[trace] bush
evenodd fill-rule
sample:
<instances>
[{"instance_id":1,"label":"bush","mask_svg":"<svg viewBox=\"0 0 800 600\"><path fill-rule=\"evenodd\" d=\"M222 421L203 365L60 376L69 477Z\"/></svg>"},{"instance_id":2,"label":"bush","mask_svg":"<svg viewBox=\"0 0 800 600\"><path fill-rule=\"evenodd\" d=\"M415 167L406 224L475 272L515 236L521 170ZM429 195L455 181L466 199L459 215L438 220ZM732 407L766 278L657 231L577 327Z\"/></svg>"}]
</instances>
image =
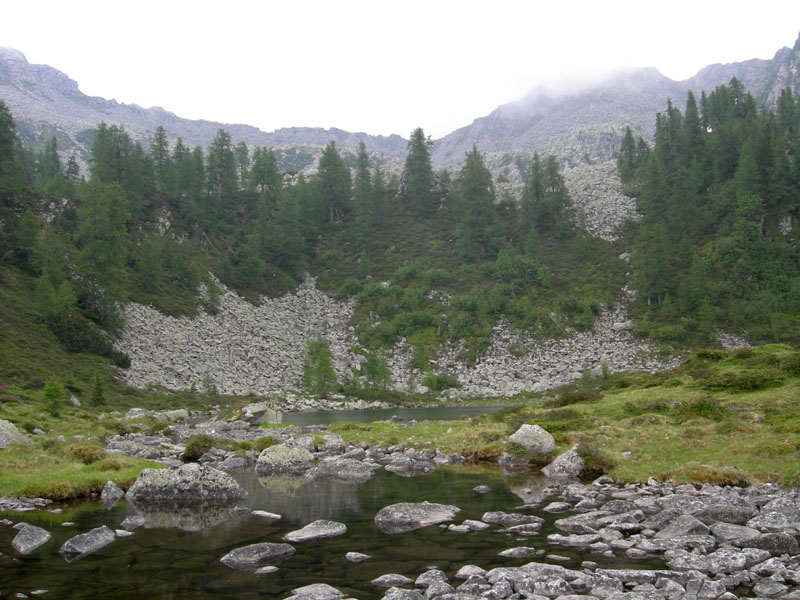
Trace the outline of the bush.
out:
<instances>
[{"instance_id":1,"label":"bush","mask_svg":"<svg viewBox=\"0 0 800 600\"><path fill-rule=\"evenodd\" d=\"M582 475L584 479L591 480L607 473L616 466L615 461L607 454L595 446L585 442L578 443L577 450L584 462L584 469Z\"/></svg>"},{"instance_id":2,"label":"bush","mask_svg":"<svg viewBox=\"0 0 800 600\"><path fill-rule=\"evenodd\" d=\"M423 385L427 387L431 391L435 393L441 392L448 389L461 387L457 377L449 374L436 374L427 376L422 381Z\"/></svg>"},{"instance_id":3,"label":"bush","mask_svg":"<svg viewBox=\"0 0 800 600\"><path fill-rule=\"evenodd\" d=\"M685 402L680 405L680 417L684 420L695 416L715 420L719 420L723 415L725 411L723 407L715 400L710 398L702 398L691 401Z\"/></svg>"},{"instance_id":4,"label":"bush","mask_svg":"<svg viewBox=\"0 0 800 600\"><path fill-rule=\"evenodd\" d=\"M342 300L352 296L357 296L363 289L363 284L354 278L348 278L341 284L337 290L336 295L338 299Z\"/></svg>"},{"instance_id":5,"label":"bush","mask_svg":"<svg viewBox=\"0 0 800 600\"><path fill-rule=\"evenodd\" d=\"M736 392L754 391L777 385L779 385L782 379L778 373L769 371L744 371L739 373L731 372L726 372L710 375L701 382L701 387L708 390Z\"/></svg>"},{"instance_id":6,"label":"bush","mask_svg":"<svg viewBox=\"0 0 800 600\"><path fill-rule=\"evenodd\" d=\"M800 353L794 353L782 362L781 366L782 370L789 374L793 376L800 376Z\"/></svg>"},{"instance_id":7,"label":"bush","mask_svg":"<svg viewBox=\"0 0 800 600\"><path fill-rule=\"evenodd\" d=\"M215 442L214 438L206 434L198 434L188 439L185 445L185 449L182 457L185 462L195 462L213 447Z\"/></svg>"},{"instance_id":8,"label":"bush","mask_svg":"<svg viewBox=\"0 0 800 600\"><path fill-rule=\"evenodd\" d=\"M406 261L396 269L393 276L396 281L406 282L416 279L422 270L421 265L415 261Z\"/></svg>"},{"instance_id":9,"label":"bush","mask_svg":"<svg viewBox=\"0 0 800 600\"><path fill-rule=\"evenodd\" d=\"M586 403L597 402L601 400L603 396L599 391L590 389L581 389L579 390L571 390L563 391L558 397L545 401L542 406L546 408L556 408L578 403Z\"/></svg>"},{"instance_id":10,"label":"bush","mask_svg":"<svg viewBox=\"0 0 800 600\"><path fill-rule=\"evenodd\" d=\"M102 449L94 445L82 443L83 444L74 444L67 447L64 451L66 455L72 459L80 461L87 465L103 459L107 458L107 453Z\"/></svg>"},{"instance_id":11,"label":"bush","mask_svg":"<svg viewBox=\"0 0 800 600\"><path fill-rule=\"evenodd\" d=\"M43 393L46 409L51 415L57 415L60 409L65 403L67 399L67 393L64 387L57 378L51 377L44 386Z\"/></svg>"},{"instance_id":12,"label":"bush","mask_svg":"<svg viewBox=\"0 0 800 600\"><path fill-rule=\"evenodd\" d=\"M422 279L424 284L429 287L440 287L448 285L452 281L452 277L450 273L442 269L430 269L422 272Z\"/></svg>"}]
</instances>

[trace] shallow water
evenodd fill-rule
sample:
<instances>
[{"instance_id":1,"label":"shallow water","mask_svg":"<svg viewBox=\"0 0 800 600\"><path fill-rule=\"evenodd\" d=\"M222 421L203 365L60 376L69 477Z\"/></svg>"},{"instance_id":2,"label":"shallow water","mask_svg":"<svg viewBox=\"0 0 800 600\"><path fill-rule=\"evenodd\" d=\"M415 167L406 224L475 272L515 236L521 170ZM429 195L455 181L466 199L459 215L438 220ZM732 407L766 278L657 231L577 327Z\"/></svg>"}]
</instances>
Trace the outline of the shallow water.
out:
<instances>
[{"instance_id":1,"label":"shallow water","mask_svg":"<svg viewBox=\"0 0 800 600\"><path fill-rule=\"evenodd\" d=\"M415 578L429 566L440 567L450 578L464 564L476 564L487 569L498 566L520 566L532 560L549 561L543 556L512 560L497 556L500 551L517 546L531 546L569 558L561 565L576 568L587 559L615 568L661 566L660 561L632 561L623 556L615 560L570 549L548 546L544 538L555 530L552 524L560 515L548 515L536 507L522 505L540 500L545 481L536 475L509 480L496 468L454 467L437 470L431 475L405 479L383 471L361 486L319 479L311 482L290 478L260 479L251 471L233 475L250 494L244 505L250 510L260 509L284 515L280 521L268 521L244 511L230 515L208 514L205 522L196 515L147 515L159 527L138 529L131 537L121 538L91 556L67 564L56 551L67 538L103 524L115 529L126 516L137 513L124 501L108 512L97 502L66 507L62 516L40 511L22 514L4 513L10 520L23 520L50 530L54 538L27 558L18 556L9 545L17 531L0 525L0 597L42 589L50 590L43 598L102 598L225 599L286 598L292 588L322 581L360 599L380 598L384 591L369 582L377 576L394 572ZM397 535L382 534L372 522L377 510L394 502L425 500L455 505L462 509L455 522L480 518L485 511L500 510L538 514L548 521L538 535L524 538L488 531L456 534L437 526ZM282 536L317 519L329 519L347 523L348 533L340 537L294 544L297 552L274 573L261 576L229 569L218 561L233 548L259 542L279 542ZM373 558L355 565L344 558L349 550L368 554ZM491 486L488 494L478 494L471 490L482 483ZM76 524L65 528L58 524L68 518Z\"/></svg>"},{"instance_id":2,"label":"shallow water","mask_svg":"<svg viewBox=\"0 0 800 600\"><path fill-rule=\"evenodd\" d=\"M407 422L411 420L455 420L495 412L510 406L484 405L468 405L466 406L451 406L412 408L404 408L400 407L383 409L320 411L300 411L283 413L282 422L286 424L294 424L301 426L327 424L344 421L351 422L369 422L386 420L395 415Z\"/></svg>"}]
</instances>

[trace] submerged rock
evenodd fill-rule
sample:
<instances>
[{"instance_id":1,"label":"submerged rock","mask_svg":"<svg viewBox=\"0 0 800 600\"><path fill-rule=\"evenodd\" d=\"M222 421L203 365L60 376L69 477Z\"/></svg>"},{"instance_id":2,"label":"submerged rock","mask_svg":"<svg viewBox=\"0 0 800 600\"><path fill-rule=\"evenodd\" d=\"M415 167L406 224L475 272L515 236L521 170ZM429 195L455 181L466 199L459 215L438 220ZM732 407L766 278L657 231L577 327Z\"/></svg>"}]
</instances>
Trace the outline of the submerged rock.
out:
<instances>
[{"instance_id":1,"label":"submerged rock","mask_svg":"<svg viewBox=\"0 0 800 600\"><path fill-rule=\"evenodd\" d=\"M58 551L66 560L70 561L77 560L85 556L95 552L113 542L116 538L114 532L106 526L101 526L86 533L77 535L71 538L64 543Z\"/></svg>"},{"instance_id":2,"label":"submerged rock","mask_svg":"<svg viewBox=\"0 0 800 600\"><path fill-rule=\"evenodd\" d=\"M51 534L43 528L27 524L24 524L19 530L17 534L14 538L11 543L12 548L17 552L23 555L29 554L51 539Z\"/></svg>"},{"instance_id":3,"label":"submerged rock","mask_svg":"<svg viewBox=\"0 0 800 600\"><path fill-rule=\"evenodd\" d=\"M384 507L376 514L374 521L379 530L384 533L393 534L405 532L452 520L460 509L455 506L426 502L419 503L398 503Z\"/></svg>"},{"instance_id":4,"label":"submerged rock","mask_svg":"<svg viewBox=\"0 0 800 600\"><path fill-rule=\"evenodd\" d=\"M220 562L233 569L247 571L254 571L264 566L277 564L286 560L295 553L295 549L291 545L282 543L258 543L234 549L230 552L221 558Z\"/></svg>"},{"instance_id":5,"label":"submerged rock","mask_svg":"<svg viewBox=\"0 0 800 600\"><path fill-rule=\"evenodd\" d=\"M302 542L312 540L339 536L347 533L347 528L345 524L338 522L326 520L317 520L307 525L299 530L293 531L285 535L282 539L291 542Z\"/></svg>"},{"instance_id":6,"label":"submerged rock","mask_svg":"<svg viewBox=\"0 0 800 600\"><path fill-rule=\"evenodd\" d=\"M144 469L125 495L126 500L138 505L155 504L165 504L181 506L189 506L203 504L235 504L247 497L247 492L228 474L213 468L195 463L164 469Z\"/></svg>"},{"instance_id":7,"label":"submerged rock","mask_svg":"<svg viewBox=\"0 0 800 600\"><path fill-rule=\"evenodd\" d=\"M385 470L403 477L411 477L421 475L427 475L433 473L435 469L434 462L427 460L420 460L412 457L404 456L399 456L386 465Z\"/></svg>"}]
</instances>

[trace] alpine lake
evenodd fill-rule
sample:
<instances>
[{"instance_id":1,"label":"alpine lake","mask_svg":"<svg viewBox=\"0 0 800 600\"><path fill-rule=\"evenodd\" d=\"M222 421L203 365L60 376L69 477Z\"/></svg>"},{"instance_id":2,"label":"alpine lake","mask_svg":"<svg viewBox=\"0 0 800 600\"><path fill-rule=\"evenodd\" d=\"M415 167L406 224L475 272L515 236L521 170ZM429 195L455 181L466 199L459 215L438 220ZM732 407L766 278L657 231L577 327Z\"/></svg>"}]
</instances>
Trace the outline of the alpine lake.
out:
<instances>
[{"instance_id":1,"label":"alpine lake","mask_svg":"<svg viewBox=\"0 0 800 600\"><path fill-rule=\"evenodd\" d=\"M115 530L126 517L140 513L124 500L107 510L99 500L57 505L26 513L0 513L1 517L42 527L52 533L51 540L28 556L17 555L9 546L17 530L7 526L0 527L0 547L9 550L0 555L0 597L155 599L226 599L287 598L293 588L324 582L358 599L380 598L385 591L370 582L386 573L399 573L413 579L433 566L443 570L450 579L464 565L473 564L488 569L503 566L520 566L534 560L579 569L582 561L591 560L606 568L663 567L661 560L631 560L624 555L613 558L580 550L547 545L546 536L557 531L552 523L562 515L545 513L547 480L536 471L510 477L497 466L463 465L437 468L432 474L405 478L380 469L369 481L359 484L291 476L259 477L252 468L231 474L249 494L238 509L146 513L144 527L79 560L67 562L57 551L72 536L103 525ZM536 535L524 537L496 532L496 527L467 533L449 532L444 524L393 535L380 532L373 520L379 509L394 503L426 501L455 505L461 509L453 523L480 518L487 511L518 512L541 516L546 522ZM260 542L281 542L281 537L318 519L338 521L347 524L346 535L293 544L297 552L271 573L260 575L228 568L219 560L232 549ZM384 420L384 411L354 411L355 415L328 413L286 414L283 421L306 425L334 420ZM465 415L444 408L385 410L406 418L458 418ZM537 554L524 558L504 558L497 553L518 546L536 547ZM349 551L369 555L369 559L355 564L344 557ZM282 515L275 521L251 513L257 509ZM497 409L490 407L470 407L466 415ZM487 493L476 493L475 486L489 486Z\"/></svg>"}]
</instances>

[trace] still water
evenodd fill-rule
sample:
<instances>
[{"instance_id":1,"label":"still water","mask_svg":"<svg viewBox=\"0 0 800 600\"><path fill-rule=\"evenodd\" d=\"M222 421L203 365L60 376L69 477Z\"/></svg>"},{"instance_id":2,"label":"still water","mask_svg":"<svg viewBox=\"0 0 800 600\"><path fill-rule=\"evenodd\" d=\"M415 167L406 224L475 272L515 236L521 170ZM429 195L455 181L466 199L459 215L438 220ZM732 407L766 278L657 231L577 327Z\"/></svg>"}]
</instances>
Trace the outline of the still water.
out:
<instances>
[{"instance_id":1,"label":"still water","mask_svg":"<svg viewBox=\"0 0 800 600\"><path fill-rule=\"evenodd\" d=\"M486 414L498 411L511 405L498 406L494 405L467 405L465 406L450 406L414 408L405 408L399 407L383 409L320 411L300 411L283 413L282 423L288 424L292 423L302 427L305 426L338 422L369 422L387 420L395 415L399 417L405 422L412 420L454 420Z\"/></svg>"},{"instance_id":2,"label":"still water","mask_svg":"<svg viewBox=\"0 0 800 600\"><path fill-rule=\"evenodd\" d=\"M543 513L534 502L542 500L543 480L534 475L516 479L507 479L498 468L448 467L426 476L405 479L381 470L368 482L358 485L319 479L310 482L290 477L260 478L250 471L233 475L249 493L245 511L230 514L206 513L146 515L149 525L78 561L68 564L56 551L71 536L105 524L115 530L124 518L137 512L124 501L107 512L99 502L65 506L62 516L40 511L22 514L6 513L2 516L47 528L54 537L28 557L17 556L9 545L17 531L0 525L0 598L42 589L50 590L42 598L99 599L274 599L287 597L291 589L313 583L327 583L361 600L381 597L385 591L370 584L371 579L387 573L400 573L414 579L429 566L440 567L450 578L464 564L476 564L486 569L498 566L517 566L546 558L506 559L496 555L504 549L522 545L554 552L570 560L557 564L577 568L585 558L610 566L607 558L546 545L546 535L554 531L552 523L559 516ZM479 519L486 510L518 511L542 516L548 521L539 535L523 538L488 531L457 534L436 526L397 535L382 534L372 520L379 509L396 502L425 500L456 505L462 509L455 520ZM346 522L349 531L340 537L294 544L297 552L273 573L261 576L229 569L218 561L233 548L259 542L279 542L282 536L318 518ZM371 559L354 565L344 558L349 550L369 554ZM284 518L269 522L248 512L257 509L278 513ZM471 490L482 483L490 486L491 492L481 495ZM635 566L622 558L613 563L615 567ZM60 526L66 520L76 522L71 527Z\"/></svg>"}]
</instances>

